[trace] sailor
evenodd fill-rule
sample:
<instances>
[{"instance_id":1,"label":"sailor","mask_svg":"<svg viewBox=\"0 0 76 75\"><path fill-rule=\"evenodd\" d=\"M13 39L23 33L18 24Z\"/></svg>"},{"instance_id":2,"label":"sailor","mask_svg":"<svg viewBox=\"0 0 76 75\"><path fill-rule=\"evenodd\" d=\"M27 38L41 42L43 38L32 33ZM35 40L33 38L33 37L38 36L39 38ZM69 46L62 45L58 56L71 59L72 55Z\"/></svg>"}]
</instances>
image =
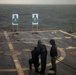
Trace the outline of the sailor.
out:
<instances>
[{"instance_id":1,"label":"sailor","mask_svg":"<svg viewBox=\"0 0 76 75\"><path fill-rule=\"evenodd\" d=\"M34 64L35 70L35 72L38 72L39 62L39 53L37 47L33 47L35 48L31 51L32 59L29 59L29 67L31 71L32 67L32 64Z\"/></svg>"},{"instance_id":2,"label":"sailor","mask_svg":"<svg viewBox=\"0 0 76 75\"><path fill-rule=\"evenodd\" d=\"M46 65L47 53L47 49L45 45L43 44L42 43L39 39L38 44L37 46L40 53L41 59L41 71L38 73L43 74L45 73Z\"/></svg>"}]
</instances>

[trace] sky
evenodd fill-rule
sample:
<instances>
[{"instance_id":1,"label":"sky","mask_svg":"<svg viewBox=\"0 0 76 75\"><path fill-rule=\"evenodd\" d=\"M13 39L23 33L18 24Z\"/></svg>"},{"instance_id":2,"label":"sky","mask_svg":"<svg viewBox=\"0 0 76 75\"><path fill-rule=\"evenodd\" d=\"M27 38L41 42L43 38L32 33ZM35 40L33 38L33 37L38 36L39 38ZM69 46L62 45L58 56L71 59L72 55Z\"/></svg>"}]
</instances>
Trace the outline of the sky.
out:
<instances>
[{"instance_id":1,"label":"sky","mask_svg":"<svg viewBox=\"0 0 76 75\"><path fill-rule=\"evenodd\" d=\"M76 0L0 0L0 4L76 4Z\"/></svg>"}]
</instances>

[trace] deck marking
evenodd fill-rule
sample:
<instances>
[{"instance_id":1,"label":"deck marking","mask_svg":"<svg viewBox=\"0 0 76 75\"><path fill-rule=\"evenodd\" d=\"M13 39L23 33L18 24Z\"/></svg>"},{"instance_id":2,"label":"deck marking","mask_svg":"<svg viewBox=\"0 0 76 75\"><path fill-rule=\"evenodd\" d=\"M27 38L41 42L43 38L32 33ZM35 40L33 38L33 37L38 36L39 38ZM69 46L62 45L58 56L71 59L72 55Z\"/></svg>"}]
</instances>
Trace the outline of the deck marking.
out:
<instances>
[{"instance_id":1,"label":"deck marking","mask_svg":"<svg viewBox=\"0 0 76 75\"><path fill-rule=\"evenodd\" d=\"M65 49L76 49L76 47L70 46L69 46Z\"/></svg>"},{"instance_id":2,"label":"deck marking","mask_svg":"<svg viewBox=\"0 0 76 75\"><path fill-rule=\"evenodd\" d=\"M61 53L61 55L56 62L57 63L58 63L64 59L66 55L65 50L64 52L64 48L58 48L58 49ZM0 72L8 72L15 71L19 71L16 69L0 69ZM29 70L29 68L22 68L24 69L20 68L23 70ZM14 59L14 62L18 62L18 60L16 59ZM47 66L50 66L51 64L52 63L48 63ZM52 32L50 31L42 31L45 32ZM46 44L47 46L51 46L52 45ZM12 47L10 48L13 53ZM10 43L8 39L7 38L8 42L9 43ZM7 34L6 37L8 37L9 38ZM7 33L6 31L5 34ZM58 31L58 30L57 29L57 31ZM59 29L59 31L60 31L60 30ZM12 57L13 57L13 56L12 55ZM19 75L20 75L20 74L19 73ZM22 74L21 73L21 75L22 75Z\"/></svg>"},{"instance_id":3,"label":"deck marking","mask_svg":"<svg viewBox=\"0 0 76 75\"><path fill-rule=\"evenodd\" d=\"M43 30L41 31L26 31L28 32L32 32L30 33L37 32L50 32L55 33L61 30ZM27 33L23 31L18 31L19 34L20 33ZM9 34L13 33L11 34L16 33L18 33L16 32L9 32Z\"/></svg>"},{"instance_id":4,"label":"deck marking","mask_svg":"<svg viewBox=\"0 0 76 75\"><path fill-rule=\"evenodd\" d=\"M64 59L66 55L65 50L64 52L64 48L59 48L57 49L61 52L61 56L57 59L59 60L56 60L56 63L58 63ZM0 69L0 72L9 72L18 71L16 69ZM51 66L51 63L48 63L46 66L49 67L47 66ZM29 68L23 68L23 70L29 70ZM47 44L46 45L51 47L51 45ZM17 60L14 60L14 62L17 62ZM40 66L39 68L41 68ZM34 70L34 67L33 68Z\"/></svg>"},{"instance_id":5,"label":"deck marking","mask_svg":"<svg viewBox=\"0 0 76 75\"><path fill-rule=\"evenodd\" d=\"M76 52L68 52L71 54L76 55Z\"/></svg>"},{"instance_id":6,"label":"deck marking","mask_svg":"<svg viewBox=\"0 0 76 75\"><path fill-rule=\"evenodd\" d=\"M64 37L64 38L69 39L72 37L66 37L68 36Z\"/></svg>"},{"instance_id":7,"label":"deck marking","mask_svg":"<svg viewBox=\"0 0 76 75\"><path fill-rule=\"evenodd\" d=\"M4 34L7 41L7 43L9 47L10 51L12 55L12 57L14 61L18 74L19 75L24 75L24 73L19 61L17 57L17 55L15 55L14 49L9 37L7 31L4 31Z\"/></svg>"},{"instance_id":8,"label":"deck marking","mask_svg":"<svg viewBox=\"0 0 76 75\"><path fill-rule=\"evenodd\" d=\"M24 49L21 51L27 52L31 52L31 50L29 49Z\"/></svg>"},{"instance_id":9,"label":"deck marking","mask_svg":"<svg viewBox=\"0 0 76 75\"><path fill-rule=\"evenodd\" d=\"M76 36L67 32L66 32L62 30L59 31L65 34L69 35L76 38Z\"/></svg>"},{"instance_id":10,"label":"deck marking","mask_svg":"<svg viewBox=\"0 0 76 75\"><path fill-rule=\"evenodd\" d=\"M63 39L60 37L54 37L51 39L57 39L55 40L59 39Z\"/></svg>"},{"instance_id":11,"label":"deck marking","mask_svg":"<svg viewBox=\"0 0 76 75\"><path fill-rule=\"evenodd\" d=\"M14 72L18 70L15 69L0 69L0 72Z\"/></svg>"}]
</instances>

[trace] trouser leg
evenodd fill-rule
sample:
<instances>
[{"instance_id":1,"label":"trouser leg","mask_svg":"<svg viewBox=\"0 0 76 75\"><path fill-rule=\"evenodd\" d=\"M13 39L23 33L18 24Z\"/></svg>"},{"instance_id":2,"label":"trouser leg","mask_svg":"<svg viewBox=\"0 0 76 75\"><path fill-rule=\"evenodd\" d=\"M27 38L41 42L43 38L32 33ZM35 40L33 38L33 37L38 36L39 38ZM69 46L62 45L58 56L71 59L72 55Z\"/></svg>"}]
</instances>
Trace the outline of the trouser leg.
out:
<instances>
[{"instance_id":1,"label":"trouser leg","mask_svg":"<svg viewBox=\"0 0 76 75\"><path fill-rule=\"evenodd\" d=\"M56 59L57 58L53 57L51 58L52 68L53 69L55 70L56 68Z\"/></svg>"},{"instance_id":2,"label":"trouser leg","mask_svg":"<svg viewBox=\"0 0 76 75\"><path fill-rule=\"evenodd\" d=\"M46 56L43 56L41 60L41 71L44 72L45 72L46 66Z\"/></svg>"},{"instance_id":3,"label":"trouser leg","mask_svg":"<svg viewBox=\"0 0 76 75\"><path fill-rule=\"evenodd\" d=\"M32 67L32 59L29 59L29 68L31 71Z\"/></svg>"},{"instance_id":4,"label":"trouser leg","mask_svg":"<svg viewBox=\"0 0 76 75\"><path fill-rule=\"evenodd\" d=\"M35 64L34 62L35 72L38 72L38 68L39 64L36 60Z\"/></svg>"}]
</instances>

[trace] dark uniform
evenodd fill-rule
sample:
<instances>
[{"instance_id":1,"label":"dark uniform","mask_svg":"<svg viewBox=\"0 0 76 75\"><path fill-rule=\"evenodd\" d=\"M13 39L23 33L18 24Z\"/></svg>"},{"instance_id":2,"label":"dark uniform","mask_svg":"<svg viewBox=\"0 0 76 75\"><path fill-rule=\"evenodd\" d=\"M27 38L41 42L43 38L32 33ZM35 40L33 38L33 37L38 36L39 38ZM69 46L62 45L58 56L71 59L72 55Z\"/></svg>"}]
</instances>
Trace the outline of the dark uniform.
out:
<instances>
[{"instance_id":1,"label":"dark uniform","mask_svg":"<svg viewBox=\"0 0 76 75\"><path fill-rule=\"evenodd\" d=\"M47 54L47 49L45 45L40 42L42 41L38 41L38 49L40 53L41 57L41 69L40 73L44 73L46 68L46 64Z\"/></svg>"},{"instance_id":2,"label":"dark uniform","mask_svg":"<svg viewBox=\"0 0 76 75\"><path fill-rule=\"evenodd\" d=\"M55 44L55 42L52 38L52 40L50 40L50 43L52 46L50 50L50 54L51 58L52 68L49 70L56 70L56 60L58 53L57 52L57 48Z\"/></svg>"},{"instance_id":3,"label":"dark uniform","mask_svg":"<svg viewBox=\"0 0 76 75\"><path fill-rule=\"evenodd\" d=\"M34 50L31 51L32 57L32 59L29 59L29 67L31 71L32 67L32 64L34 64L35 70L35 72L38 72L39 62L39 56L38 58L39 54L37 47L34 47Z\"/></svg>"}]
</instances>

